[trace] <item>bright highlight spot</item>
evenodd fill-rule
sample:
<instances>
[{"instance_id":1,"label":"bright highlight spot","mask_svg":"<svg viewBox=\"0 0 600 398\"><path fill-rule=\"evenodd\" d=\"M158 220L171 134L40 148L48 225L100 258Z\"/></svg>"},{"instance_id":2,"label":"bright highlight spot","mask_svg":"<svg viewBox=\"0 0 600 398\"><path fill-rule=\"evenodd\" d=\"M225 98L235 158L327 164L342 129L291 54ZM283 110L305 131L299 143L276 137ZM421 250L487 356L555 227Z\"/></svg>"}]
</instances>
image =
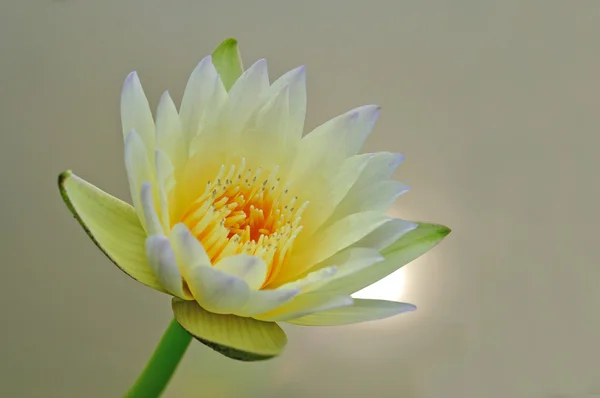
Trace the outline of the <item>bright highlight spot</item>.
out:
<instances>
[{"instance_id":1,"label":"bright highlight spot","mask_svg":"<svg viewBox=\"0 0 600 398\"><path fill-rule=\"evenodd\" d=\"M353 298L378 299L395 301L400 299L404 289L405 277L403 269L399 269L388 276L357 292L352 295Z\"/></svg>"}]
</instances>

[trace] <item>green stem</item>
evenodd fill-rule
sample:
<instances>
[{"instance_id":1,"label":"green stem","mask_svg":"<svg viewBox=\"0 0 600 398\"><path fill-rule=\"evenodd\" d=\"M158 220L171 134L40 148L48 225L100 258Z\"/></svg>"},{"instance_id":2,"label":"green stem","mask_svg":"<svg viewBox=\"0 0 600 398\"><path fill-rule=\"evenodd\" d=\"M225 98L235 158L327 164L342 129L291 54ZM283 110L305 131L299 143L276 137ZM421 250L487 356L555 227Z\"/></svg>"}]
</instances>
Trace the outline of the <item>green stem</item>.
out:
<instances>
[{"instance_id":1,"label":"green stem","mask_svg":"<svg viewBox=\"0 0 600 398\"><path fill-rule=\"evenodd\" d=\"M159 397L167 385L191 341L191 335L181 327L174 318L165 332L154 353L141 374L125 396L125 398L155 398Z\"/></svg>"}]
</instances>

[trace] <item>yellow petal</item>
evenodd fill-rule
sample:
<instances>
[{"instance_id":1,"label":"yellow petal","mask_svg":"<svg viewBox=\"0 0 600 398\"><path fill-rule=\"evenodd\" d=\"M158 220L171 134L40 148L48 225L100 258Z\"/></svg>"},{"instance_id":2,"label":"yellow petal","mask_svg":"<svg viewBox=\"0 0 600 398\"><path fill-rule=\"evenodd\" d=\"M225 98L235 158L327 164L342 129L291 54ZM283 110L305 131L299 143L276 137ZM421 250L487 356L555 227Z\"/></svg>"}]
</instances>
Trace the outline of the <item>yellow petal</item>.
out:
<instances>
[{"instance_id":1,"label":"yellow petal","mask_svg":"<svg viewBox=\"0 0 600 398\"><path fill-rule=\"evenodd\" d=\"M328 326L345 325L387 318L402 313L415 310L416 308L413 304L380 300L354 299L353 305L314 313L286 321L293 324L308 326Z\"/></svg>"},{"instance_id":2,"label":"yellow petal","mask_svg":"<svg viewBox=\"0 0 600 398\"><path fill-rule=\"evenodd\" d=\"M290 258L290 262L288 266L280 272L273 284L278 285L285 281L289 281L309 270L311 267L345 249L387 222L390 218L380 212L365 212L350 215L336 222L332 225L317 233L310 239L310 244L306 244L298 248L299 252Z\"/></svg>"},{"instance_id":3,"label":"yellow petal","mask_svg":"<svg viewBox=\"0 0 600 398\"><path fill-rule=\"evenodd\" d=\"M123 271L136 280L158 291L165 292L146 260L145 245L146 234L133 207L126 203L110 195L68 171L64 171L59 178L59 185L62 197L69 209L93 241L107 256L114 263Z\"/></svg>"},{"instance_id":4,"label":"yellow petal","mask_svg":"<svg viewBox=\"0 0 600 398\"><path fill-rule=\"evenodd\" d=\"M323 290L330 293L341 294L351 294L360 290L374 283L390 274L423 254L439 243L442 239L450 233L450 229L442 225L421 223L417 223L418 227L402 236L399 240L381 252L385 260L343 278L338 279L325 286Z\"/></svg>"},{"instance_id":5,"label":"yellow petal","mask_svg":"<svg viewBox=\"0 0 600 398\"><path fill-rule=\"evenodd\" d=\"M231 358L246 361L251 361L268 359L278 355L283 349L287 342L287 337L281 328L275 323L263 322L250 318L240 317L232 315L222 315L211 313L203 309L196 302L174 299L172 305L175 317L182 327L200 341L218 352Z\"/></svg>"}]
</instances>

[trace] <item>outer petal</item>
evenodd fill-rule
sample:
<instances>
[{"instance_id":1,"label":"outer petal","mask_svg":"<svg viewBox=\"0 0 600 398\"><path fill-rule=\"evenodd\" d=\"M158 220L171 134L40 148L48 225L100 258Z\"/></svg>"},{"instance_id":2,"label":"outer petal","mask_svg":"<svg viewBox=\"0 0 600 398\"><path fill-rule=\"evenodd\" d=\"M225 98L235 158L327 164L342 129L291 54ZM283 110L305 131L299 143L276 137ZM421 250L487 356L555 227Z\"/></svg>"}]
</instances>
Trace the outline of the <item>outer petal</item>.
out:
<instances>
[{"instance_id":1,"label":"outer petal","mask_svg":"<svg viewBox=\"0 0 600 398\"><path fill-rule=\"evenodd\" d=\"M441 241L446 236L450 233L450 229L442 225L421 223L417 223L419 227L402 236L399 240L381 252L385 260L365 269L334 281L327 285L324 289L329 293L342 294L351 294L364 288L374 283L383 278L425 253Z\"/></svg>"},{"instance_id":2,"label":"outer petal","mask_svg":"<svg viewBox=\"0 0 600 398\"><path fill-rule=\"evenodd\" d=\"M213 51L212 56L213 63L217 71L220 75L226 90L229 91L230 89L242 73L243 68L237 40L233 38L226 39Z\"/></svg>"},{"instance_id":3,"label":"outer petal","mask_svg":"<svg viewBox=\"0 0 600 398\"><path fill-rule=\"evenodd\" d=\"M218 262L214 267L215 268L229 274L237 277L245 281L251 289L256 290L261 287L265 279L267 272L267 265L261 258L249 255L241 254L227 257Z\"/></svg>"},{"instance_id":4,"label":"outer petal","mask_svg":"<svg viewBox=\"0 0 600 398\"><path fill-rule=\"evenodd\" d=\"M353 245L354 246L374 249L380 251L388 247L398 240L404 235L418 227L418 224L401 219L391 219L371 232Z\"/></svg>"},{"instance_id":5,"label":"outer petal","mask_svg":"<svg viewBox=\"0 0 600 398\"><path fill-rule=\"evenodd\" d=\"M278 355L286 345L287 341L286 335L276 323L262 322L251 318L239 317L232 315L218 315L204 310L195 302L174 299L172 305L175 317L182 327L200 341L220 353L231 358L246 361L252 361L268 359Z\"/></svg>"},{"instance_id":6,"label":"outer petal","mask_svg":"<svg viewBox=\"0 0 600 398\"><path fill-rule=\"evenodd\" d=\"M160 220L157 214L152 191L153 191L152 186L149 182L143 182L141 189L141 200L142 210L148 235L156 235L164 233Z\"/></svg>"},{"instance_id":7,"label":"outer petal","mask_svg":"<svg viewBox=\"0 0 600 398\"><path fill-rule=\"evenodd\" d=\"M145 244L146 234L133 207L126 203L108 194L82 179L76 176L69 171L65 171L59 177L59 187L64 201L69 209L90 237L109 259L124 272L136 280L158 291L166 292L148 265L144 248Z\"/></svg>"},{"instance_id":8,"label":"outer petal","mask_svg":"<svg viewBox=\"0 0 600 398\"><path fill-rule=\"evenodd\" d=\"M235 315L251 317L265 313L279 307L293 299L300 292L299 289L278 289L274 290L257 290L251 291L247 302L245 306L239 309L234 312Z\"/></svg>"},{"instance_id":9,"label":"outer petal","mask_svg":"<svg viewBox=\"0 0 600 398\"><path fill-rule=\"evenodd\" d=\"M405 312L412 311L416 309L414 305L406 303L378 300L358 299L354 299L354 305L313 313L299 318L288 320L287 322L299 325L312 326L329 326L344 325L381 319L389 317Z\"/></svg>"},{"instance_id":10,"label":"outer petal","mask_svg":"<svg viewBox=\"0 0 600 398\"><path fill-rule=\"evenodd\" d=\"M126 79L122 90L121 103L122 128L125 139L129 131L133 130L137 131L145 145L147 154L153 154L155 146L155 129L154 120L151 113L148 101L142 87L136 72L131 72ZM149 156L148 161L153 163L153 159Z\"/></svg>"},{"instance_id":11,"label":"outer petal","mask_svg":"<svg viewBox=\"0 0 600 398\"><path fill-rule=\"evenodd\" d=\"M174 253L172 249L168 238L160 235L155 235L147 238L146 243L146 253L148 260L150 266L160 282L168 292L180 298L188 300L193 300L192 296L184 287L183 280L176 261Z\"/></svg>"},{"instance_id":12,"label":"outer petal","mask_svg":"<svg viewBox=\"0 0 600 398\"><path fill-rule=\"evenodd\" d=\"M352 297L345 295L338 295L327 293L312 292L298 296L288 303L281 306L272 311L255 317L256 319L268 321L284 321L297 318L312 313L352 305L353 301Z\"/></svg>"},{"instance_id":13,"label":"outer petal","mask_svg":"<svg viewBox=\"0 0 600 398\"><path fill-rule=\"evenodd\" d=\"M220 314L232 314L245 306L248 301L250 294L250 290L247 284L241 279L236 276L228 274L211 266L200 265L187 270L186 275L186 280L191 291L198 304L208 311Z\"/></svg>"},{"instance_id":14,"label":"outer petal","mask_svg":"<svg viewBox=\"0 0 600 398\"><path fill-rule=\"evenodd\" d=\"M133 205L139 216L144 228L146 228L144 214L141 199L141 187L143 182L154 182L154 172L148 159L147 152L142 140L135 130L131 130L128 134L125 143L125 163Z\"/></svg>"}]
</instances>

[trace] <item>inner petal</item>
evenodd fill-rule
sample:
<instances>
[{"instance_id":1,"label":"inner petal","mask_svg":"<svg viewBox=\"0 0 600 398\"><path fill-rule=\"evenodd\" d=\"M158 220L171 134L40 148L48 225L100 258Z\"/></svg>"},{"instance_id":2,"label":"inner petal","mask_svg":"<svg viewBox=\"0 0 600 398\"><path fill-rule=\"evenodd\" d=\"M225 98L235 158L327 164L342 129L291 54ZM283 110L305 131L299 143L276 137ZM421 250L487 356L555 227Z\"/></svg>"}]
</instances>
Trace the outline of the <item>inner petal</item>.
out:
<instances>
[{"instance_id":1,"label":"inner petal","mask_svg":"<svg viewBox=\"0 0 600 398\"><path fill-rule=\"evenodd\" d=\"M309 202L301 203L298 198L290 193L289 182L284 184L278 176L278 167L252 169L247 167L244 157L239 163L227 166L222 165L214 178L207 182L204 193L191 203L183 213L181 220L202 244L213 265L224 258L239 254L256 256L264 260L267 266L267 276L263 285L266 286L277 274L290 255L294 241L302 229L301 216Z\"/></svg>"}]
</instances>

